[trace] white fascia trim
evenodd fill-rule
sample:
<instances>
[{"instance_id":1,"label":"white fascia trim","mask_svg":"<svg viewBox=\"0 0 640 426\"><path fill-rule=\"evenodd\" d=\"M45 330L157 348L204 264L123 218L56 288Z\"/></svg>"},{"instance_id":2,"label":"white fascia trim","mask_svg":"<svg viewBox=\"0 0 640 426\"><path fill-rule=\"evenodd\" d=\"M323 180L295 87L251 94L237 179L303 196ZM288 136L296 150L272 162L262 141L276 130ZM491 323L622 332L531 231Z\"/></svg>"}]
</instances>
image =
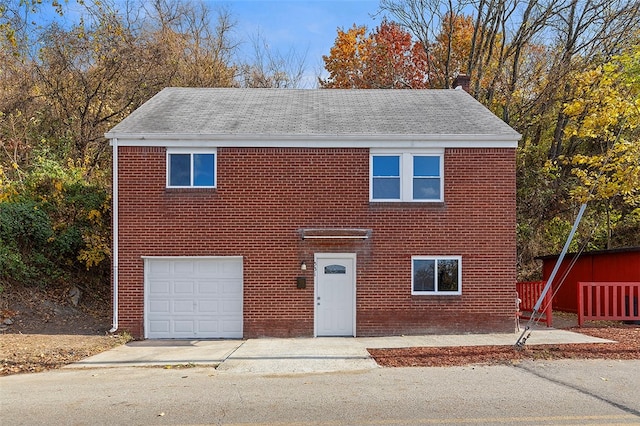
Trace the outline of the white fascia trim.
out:
<instances>
[{"instance_id":1,"label":"white fascia trim","mask_svg":"<svg viewBox=\"0 0 640 426\"><path fill-rule=\"evenodd\" d=\"M427 148L517 148L520 135L370 135L274 135L257 135L253 136L243 135L205 135L183 134L111 134L107 133L106 137L117 138L119 146L146 146L169 147L200 147L204 148L221 147L289 147L312 148L399 148L404 149Z\"/></svg>"}]
</instances>

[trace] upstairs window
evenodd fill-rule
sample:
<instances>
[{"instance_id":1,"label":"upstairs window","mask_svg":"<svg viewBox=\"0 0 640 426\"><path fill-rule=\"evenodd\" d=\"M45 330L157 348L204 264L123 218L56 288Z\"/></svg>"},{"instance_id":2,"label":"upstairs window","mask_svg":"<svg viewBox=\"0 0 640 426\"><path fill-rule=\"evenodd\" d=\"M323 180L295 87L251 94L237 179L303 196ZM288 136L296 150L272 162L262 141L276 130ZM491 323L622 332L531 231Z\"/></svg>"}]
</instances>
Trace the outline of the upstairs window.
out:
<instances>
[{"instance_id":1,"label":"upstairs window","mask_svg":"<svg viewBox=\"0 0 640 426\"><path fill-rule=\"evenodd\" d=\"M370 201L422 202L436 202L443 201L443 175L442 171L443 157L442 151L396 153L381 151L373 151L370 160Z\"/></svg>"},{"instance_id":2,"label":"upstairs window","mask_svg":"<svg viewBox=\"0 0 640 426\"><path fill-rule=\"evenodd\" d=\"M211 150L205 151L168 150L167 155L167 187L199 187L212 188L216 187L216 152Z\"/></svg>"},{"instance_id":3,"label":"upstairs window","mask_svg":"<svg viewBox=\"0 0 640 426\"><path fill-rule=\"evenodd\" d=\"M383 199L396 200L400 199L401 191L400 166L400 156L396 155L373 155L372 160L373 173L372 182L372 194L374 199Z\"/></svg>"},{"instance_id":4,"label":"upstairs window","mask_svg":"<svg viewBox=\"0 0 640 426\"><path fill-rule=\"evenodd\" d=\"M412 192L414 200L424 200L428 201L437 200L441 200L441 177L440 166L441 156L433 156L413 155Z\"/></svg>"}]
</instances>

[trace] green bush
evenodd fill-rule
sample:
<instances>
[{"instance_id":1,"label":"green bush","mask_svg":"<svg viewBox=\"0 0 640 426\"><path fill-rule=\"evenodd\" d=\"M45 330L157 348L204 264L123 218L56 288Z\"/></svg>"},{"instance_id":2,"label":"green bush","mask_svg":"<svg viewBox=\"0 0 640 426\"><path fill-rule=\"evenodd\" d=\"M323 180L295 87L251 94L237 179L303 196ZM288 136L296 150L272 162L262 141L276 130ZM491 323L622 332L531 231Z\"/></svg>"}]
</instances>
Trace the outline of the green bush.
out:
<instances>
[{"instance_id":1,"label":"green bush","mask_svg":"<svg viewBox=\"0 0 640 426\"><path fill-rule=\"evenodd\" d=\"M51 262L43 252L48 246L50 240L54 234L49 216L39 208L35 202L1 202L0 210L0 279L19 281L32 284L53 273Z\"/></svg>"},{"instance_id":2,"label":"green bush","mask_svg":"<svg viewBox=\"0 0 640 426\"><path fill-rule=\"evenodd\" d=\"M33 169L24 173L22 181L12 181L0 188L0 281L45 286L69 282L86 287L108 284L110 247L110 195L100 184L87 181L84 168L71 163L64 165L50 159L39 157Z\"/></svg>"}]
</instances>

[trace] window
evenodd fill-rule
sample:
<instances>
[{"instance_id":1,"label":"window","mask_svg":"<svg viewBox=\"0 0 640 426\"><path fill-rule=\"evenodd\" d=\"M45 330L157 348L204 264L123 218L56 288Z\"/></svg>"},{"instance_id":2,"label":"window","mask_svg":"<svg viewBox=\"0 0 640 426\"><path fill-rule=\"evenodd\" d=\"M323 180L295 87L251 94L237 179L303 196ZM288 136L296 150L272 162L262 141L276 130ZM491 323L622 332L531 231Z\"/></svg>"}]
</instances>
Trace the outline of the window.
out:
<instances>
[{"instance_id":1,"label":"window","mask_svg":"<svg viewBox=\"0 0 640 426\"><path fill-rule=\"evenodd\" d=\"M419 156L413 155L413 200L440 200L440 156Z\"/></svg>"},{"instance_id":2,"label":"window","mask_svg":"<svg viewBox=\"0 0 640 426\"><path fill-rule=\"evenodd\" d=\"M195 151L169 150L167 153L167 187L205 187L212 188L216 186L216 152L211 150L205 151Z\"/></svg>"},{"instance_id":3,"label":"window","mask_svg":"<svg viewBox=\"0 0 640 426\"><path fill-rule=\"evenodd\" d=\"M324 271L325 274L346 274L346 267L342 265L327 265L329 266L325 266Z\"/></svg>"},{"instance_id":4,"label":"window","mask_svg":"<svg viewBox=\"0 0 640 426\"><path fill-rule=\"evenodd\" d=\"M378 155L372 157L373 176L372 179L372 193L374 199L400 199L400 190L401 186L400 175L400 156Z\"/></svg>"},{"instance_id":5,"label":"window","mask_svg":"<svg viewBox=\"0 0 640 426\"><path fill-rule=\"evenodd\" d=\"M443 200L443 180L442 175L443 151L422 151L398 153L379 151L375 151L371 153L370 166L370 201L438 202Z\"/></svg>"},{"instance_id":6,"label":"window","mask_svg":"<svg viewBox=\"0 0 640 426\"><path fill-rule=\"evenodd\" d=\"M417 295L457 295L461 294L461 257L422 257L414 256L412 259L412 294Z\"/></svg>"}]
</instances>

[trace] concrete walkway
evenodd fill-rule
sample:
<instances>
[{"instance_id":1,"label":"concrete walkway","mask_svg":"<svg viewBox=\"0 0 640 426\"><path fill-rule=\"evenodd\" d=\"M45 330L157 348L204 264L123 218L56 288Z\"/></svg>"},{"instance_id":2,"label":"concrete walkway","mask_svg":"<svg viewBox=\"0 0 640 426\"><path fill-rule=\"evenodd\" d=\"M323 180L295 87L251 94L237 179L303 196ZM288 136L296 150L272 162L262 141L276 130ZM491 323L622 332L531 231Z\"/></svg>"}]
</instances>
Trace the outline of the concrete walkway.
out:
<instances>
[{"instance_id":1,"label":"concrete walkway","mask_svg":"<svg viewBox=\"0 0 640 426\"><path fill-rule=\"evenodd\" d=\"M220 371L243 373L276 374L317 373L339 371L353 371L375 369L377 365L367 352L367 348L429 347L462 346L514 345L521 333L505 334L443 335L344 338L300 338L278 339L269 338L242 340L149 340L132 342L72 364L64 368L96 368L141 366L154 367L209 365ZM559 329L535 329L525 344L605 343L609 341Z\"/></svg>"}]
</instances>

